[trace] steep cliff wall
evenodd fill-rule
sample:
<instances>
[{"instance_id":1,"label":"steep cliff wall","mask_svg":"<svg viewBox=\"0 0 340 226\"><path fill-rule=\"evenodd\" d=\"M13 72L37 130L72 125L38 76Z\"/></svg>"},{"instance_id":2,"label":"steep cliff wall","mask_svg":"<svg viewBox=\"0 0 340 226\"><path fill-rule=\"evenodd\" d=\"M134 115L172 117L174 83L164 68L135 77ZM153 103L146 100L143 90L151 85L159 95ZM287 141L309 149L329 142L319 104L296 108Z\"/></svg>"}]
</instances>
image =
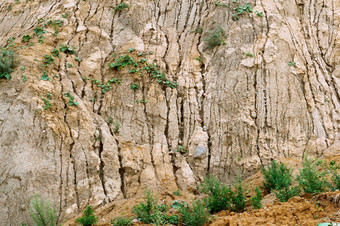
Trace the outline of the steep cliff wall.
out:
<instances>
[{"instance_id":1,"label":"steep cliff wall","mask_svg":"<svg viewBox=\"0 0 340 226\"><path fill-rule=\"evenodd\" d=\"M239 172L249 176L270 159L281 157L301 158L304 152L321 155L330 147L336 150L340 123L339 107L340 101L340 48L340 2L333 0L250 0L251 12L244 1L221 2L196 0L131 0L125 2L131 7L120 10L114 9L121 1L97 0L22 0L17 3L12 0L1 0L0 5L0 46L15 44L19 57L19 65L10 80L0 79L0 203L0 225L17 225L28 218L27 203L31 195L37 193L57 203L63 214L76 213L88 204L97 205L123 197L130 198L148 186L169 189L177 188L194 190L197 182L207 174L213 174L227 182ZM146 70L133 74L131 64L120 70L107 66L121 55L128 55L139 62L139 69L147 66L142 59L157 64L156 75L166 74L167 78L156 79ZM43 66L44 55L50 55L56 47L60 52L60 58L54 56L54 64ZM34 31L38 26L49 33L36 35ZM158 82L178 82L178 87L163 85ZM75 52L69 50L61 51L59 46L68 44ZM33 37L27 43L21 39L25 34ZM68 91L71 97L64 96ZM12 37L15 43L8 41Z\"/></svg>"}]
</instances>

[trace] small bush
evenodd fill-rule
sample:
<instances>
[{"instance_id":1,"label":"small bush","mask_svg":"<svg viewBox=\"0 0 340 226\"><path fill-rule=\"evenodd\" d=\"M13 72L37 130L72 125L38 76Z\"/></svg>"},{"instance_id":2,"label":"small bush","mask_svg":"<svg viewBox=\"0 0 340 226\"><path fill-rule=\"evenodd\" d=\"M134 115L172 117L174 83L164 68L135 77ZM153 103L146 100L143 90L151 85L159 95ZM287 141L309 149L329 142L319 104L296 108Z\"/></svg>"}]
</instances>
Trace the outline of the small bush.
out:
<instances>
[{"instance_id":1,"label":"small bush","mask_svg":"<svg viewBox=\"0 0 340 226\"><path fill-rule=\"evenodd\" d=\"M225 44L225 40L226 36L225 32L222 28L218 26L218 27L213 30L209 31L208 33L209 33L207 37L203 39L207 44L207 48L210 49L212 49L216 47L217 46L223 45Z\"/></svg>"},{"instance_id":2,"label":"small bush","mask_svg":"<svg viewBox=\"0 0 340 226\"><path fill-rule=\"evenodd\" d=\"M148 190L145 191L144 202L141 202L137 205L133 207L133 213L137 215L138 220L139 220L144 223L148 224L153 222L153 216L152 216L157 204L157 202L150 190L146 189Z\"/></svg>"},{"instance_id":3,"label":"small bush","mask_svg":"<svg viewBox=\"0 0 340 226\"><path fill-rule=\"evenodd\" d=\"M58 218L58 211L47 201L45 201L37 195L36 195L30 200L29 212L33 220L37 226L55 226L57 222Z\"/></svg>"},{"instance_id":4,"label":"small bush","mask_svg":"<svg viewBox=\"0 0 340 226\"><path fill-rule=\"evenodd\" d=\"M254 209L258 209L262 208L261 199L262 201L262 194L261 190L257 187L256 186L255 193L256 193L251 199L251 204Z\"/></svg>"},{"instance_id":5,"label":"small bush","mask_svg":"<svg viewBox=\"0 0 340 226\"><path fill-rule=\"evenodd\" d=\"M322 161L318 159L314 160L306 156L303 161L303 167L300 171L299 175L297 176L297 180L299 184L305 193L312 193L310 194L319 193L325 191L330 184L328 182L326 177L326 173L325 171L321 171L321 166L323 163Z\"/></svg>"},{"instance_id":6,"label":"small bush","mask_svg":"<svg viewBox=\"0 0 340 226\"><path fill-rule=\"evenodd\" d=\"M243 180L241 175L238 175L238 176L235 182L234 183L234 187L235 191L234 195L231 196L232 204L231 209L234 211L239 212L244 210L246 202L246 197L248 193L247 189L246 188L243 183Z\"/></svg>"},{"instance_id":7,"label":"small bush","mask_svg":"<svg viewBox=\"0 0 340 226\"><path fill-rule=\"evenodd\" d=\"M331 161L328 166L328 171L332 176L331 175L332 187L331 186L332 191L338 190L336 189L340 190L340 176L338 172L337 171L340 167L340 165L335 162L336 161Z\"/></svg>"},{"instance_id":8,"label":"small bush","mask_svg":"<svg viewBox=\"0 0 340 226\"><path fill-rule=\"evenodd\" d=\"M181 213L181 219L183 223L187 226L201 226L205 224L208 220L210 215L208 211L201 200L195 200L190 208L189 206L181 207L179 210L180 215Z\"/></svg>"},{"instance_id":9,"label":"small bush","mask_svg":"<svg viewBox=\"0 0 340 226\"><path fill-rule=\"evenodd\" d=\"M277 163L274 159L269 166L266 167L262 166L261 171L264 177L263 185L265 189L269 192L273 190L280 190L286 188L290 186L292 182L292 170L291 168L287 168L283 163Z\"/></svg>"},{"instance_id":10,"label":"small bush","mask_svg":"<svg viewBox=\"0 0 340 226\"><path fill-rule=\"evenodd\" d=\"M114 226L128 226L133 224L131 219L124 217L116 217L118 218L113 218L115 219L111 220L111 224Z\"/></svg>"},{"instance_id":11,"label":"small bush","mask_svg":"<svg viewBox=\"0 0 340 226\"><path fill-rule=\"evenodd\" d=\"M204 180L199 187L199 190L203 193L208 195L208 197L204 199L204 201L208 208L211 213L215 213L221 211L221 210L225 210L231 207L231 201L233 194L233 193L230 186L227 186L213 176L209 176L209 177L204 178Z\"/></svg>"},{"instance_id":12,"label":"small bush","mask_svg":"<svg viewBox=\"0 0 340 226\"><path fill-rule=\"evenodd\" d=\"M0 79L3 78L10 79L12 73L17 65L17 56L14 50L5 48L0 49Z\"/></svg>"},{"instance_id":13,"label":"small bush","mask_svg":"<svg viewBox=\"0 0 340 226\"><path fill-rule=\"evenodd\" d=\"M77 223L79 223L84 226L88 226L95 225L98 221L98 217L95 216L91 206L87 206L85 210L84 211L83 216L77 219L76 220Z\"/></svg>"},{"instance_id":14,"label":"small bush","mask_svg":"<svg viewBox=\"0 0 340 226\"><path fill-rule=\"evenodd\" d=\"M298 196L300 194L300 190L299 186L292 186L290 187L286 187L278 191L274 191L274 192L276 196L280 202L287 202L291 197Z\"/></svg>"}]
</instances>

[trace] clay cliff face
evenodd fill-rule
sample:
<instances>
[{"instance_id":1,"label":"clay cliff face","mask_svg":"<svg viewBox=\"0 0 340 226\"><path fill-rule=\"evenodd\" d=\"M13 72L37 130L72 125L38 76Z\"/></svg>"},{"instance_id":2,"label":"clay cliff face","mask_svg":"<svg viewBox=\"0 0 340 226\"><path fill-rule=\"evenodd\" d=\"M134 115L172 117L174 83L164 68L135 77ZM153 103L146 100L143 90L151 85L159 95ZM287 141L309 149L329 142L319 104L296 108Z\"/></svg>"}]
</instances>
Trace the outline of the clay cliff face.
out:
<instances>
[{"instance_id":1,"label":"clay cliff face","mask_svg":"<svg viewBox=\"0 0 340 226\"><path fill-rule=\"evenodd\" d=\"M280 157L299 158L307 151L320 156L331 150L336 150L339 130L340 60L340 1L328 0L258 0L249 2L253 11L235 15L237 7L244 8L246 1L222 2L194 0L130 0L125 2L130 6L121 10L113 9L121 2L112 0L23 0L19 3L9 0L1 0L0 5L0 47L9 44L12 36L19 56L19 65L10 80L0 79L0 203L0 225L18 225L23 221L28 222L28 200L35 192L57 203L62 213L61 217L76 213L89 204L100 205L116 199L133 197L147 186L165 189L195 189L197 183L207 174L213 174L227 182L240 172L247 177L258 170L261 164ZM178 87L172 88L162 84L145 70L143 76L130 72L131 68L111 69L107 65L122 56L128 55L136 61L143 59L158 65L158 70L164 73L168 81L178 83ZM54 63L44 67L42 61L56 47L60 52L60 58L54 56ZM45 25L44 40L40 40L33 30ZM99 86L114 78L118 79L117 85L112 82L107 92ZM209 48L210 37L220 40L214 48ZM67 45L76 53L60 51L60 45ZM33 37L27 43L21 39L25 34ZM42 97L52 105L47 109ZM45 24L50 20L61 23Z\"/></svg>"}]
</instances>

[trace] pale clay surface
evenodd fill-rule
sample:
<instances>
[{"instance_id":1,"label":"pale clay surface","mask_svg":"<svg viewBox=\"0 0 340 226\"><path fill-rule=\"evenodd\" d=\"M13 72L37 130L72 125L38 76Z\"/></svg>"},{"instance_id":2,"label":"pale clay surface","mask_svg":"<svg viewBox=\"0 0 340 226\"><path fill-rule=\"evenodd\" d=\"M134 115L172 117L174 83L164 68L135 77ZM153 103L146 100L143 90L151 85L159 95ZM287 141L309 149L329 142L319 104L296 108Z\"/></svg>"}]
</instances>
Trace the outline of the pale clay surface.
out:
<instances>
[{"instance_id":1,"label":"pale clay surface","mask_svg":"<svg viewBox=\"0 0 340 226\"><path fill-rule=\"evenodd\" d=\"M17 4L12 0L0 0L0 46L13 36L19 44L23 35L28 34L32 36L38 18L65 20L58 37L52 37L50 27L44 44L38 44L36 35L32 41L37 45L19 51L21 66L26 66L27 81L24 85L21 76L22 72L17 68L10 81L0 80L0 160L0 225L18 225L24 221L30 223L27 202L34 193L47 197L62 208L62 217L72 216L89 204L96 206L124 197L129 198L141 193L147 186L169 190L182 189L195 190L198 182L207 174L214 174L226 182L232 180L239 171L248 177L259 169L260 165L274 158L287 157L299 159L307 151L314 155L330 155L338 153L340 120L340 56L340 1L322 0L307 1L259 0L251 1L254 10L264 12L264 17L257 17L254 13L242 15L238 22L231 19L232 9L214 6L213 1L189 0L129 0L130 8L117 13L112 8L121 1L95 0L34 0ZM169 79L177 81L179 85L178 89L163 88L154 80L144 77L140 82L141 88L135 92L129 88L134 79L129 73L109 71L107 64L113 60L112 54L126 51L130 48L155 53L147 58L158 63L166 73ZM74 45L79 56L83 61L78 65L73 56L62 55L53 69L48 70L54 82L38 80L42 73L37 61L61 44ZM209 31L219 25L227 32L226 45L209 50L203 40ZM123 82L104 95L90 82L85 83L81 77L90 77L105 82L114 77L121 77ZM48 91L53 94L51 111L35 111L43 106L42 99ZM66 106L68 100L63 94L70 91L80 106ZM105 122L110 116L121 125L119 134L114 132L114 126ZM198 145L207 148L207 153L193 158ZM189 152L185 155L174 151L180 146L185 147ZM190 32L198 27L204 28L202 35ZM148 103L134 103L135 99L146 99ZM243 52L253 53L255 57L246 57ZM288 66L289 61L296 62L296 66ZM65 13L70 14L67 19L60 17ZM94 103L89 100L96 97L98 101ZM68 63L74 64L73 68L67 68ZM194 58L202 58L202 63Z\"/></svg>"}]
</instances>

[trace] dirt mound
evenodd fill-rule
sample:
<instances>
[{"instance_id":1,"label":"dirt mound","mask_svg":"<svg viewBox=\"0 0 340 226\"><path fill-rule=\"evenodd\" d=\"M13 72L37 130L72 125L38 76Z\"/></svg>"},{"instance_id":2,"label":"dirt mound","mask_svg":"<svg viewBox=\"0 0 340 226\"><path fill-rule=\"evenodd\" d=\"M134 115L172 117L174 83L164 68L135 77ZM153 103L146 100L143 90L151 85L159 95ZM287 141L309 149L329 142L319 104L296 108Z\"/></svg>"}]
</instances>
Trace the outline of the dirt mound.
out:
<instances>
[{"instance_id":1,"label":"dirt mound","mask_svg":"<svg viewBox=\"0 0 340 226\"><path fill-rule=\"evenodd\" d=\"M241 213L224 213L229 215L224 217L220 217L209 225L215 226L228 225L232 226L237 225L315 225L322 222L340 222L340 213L339 208L340 192L332 192L330 193L325 193L312 198L296 197L291 198L288 202L282 203L277 202L273 204L269 204L261 209L248 211Z\"/></svg>"}]
</instances>

